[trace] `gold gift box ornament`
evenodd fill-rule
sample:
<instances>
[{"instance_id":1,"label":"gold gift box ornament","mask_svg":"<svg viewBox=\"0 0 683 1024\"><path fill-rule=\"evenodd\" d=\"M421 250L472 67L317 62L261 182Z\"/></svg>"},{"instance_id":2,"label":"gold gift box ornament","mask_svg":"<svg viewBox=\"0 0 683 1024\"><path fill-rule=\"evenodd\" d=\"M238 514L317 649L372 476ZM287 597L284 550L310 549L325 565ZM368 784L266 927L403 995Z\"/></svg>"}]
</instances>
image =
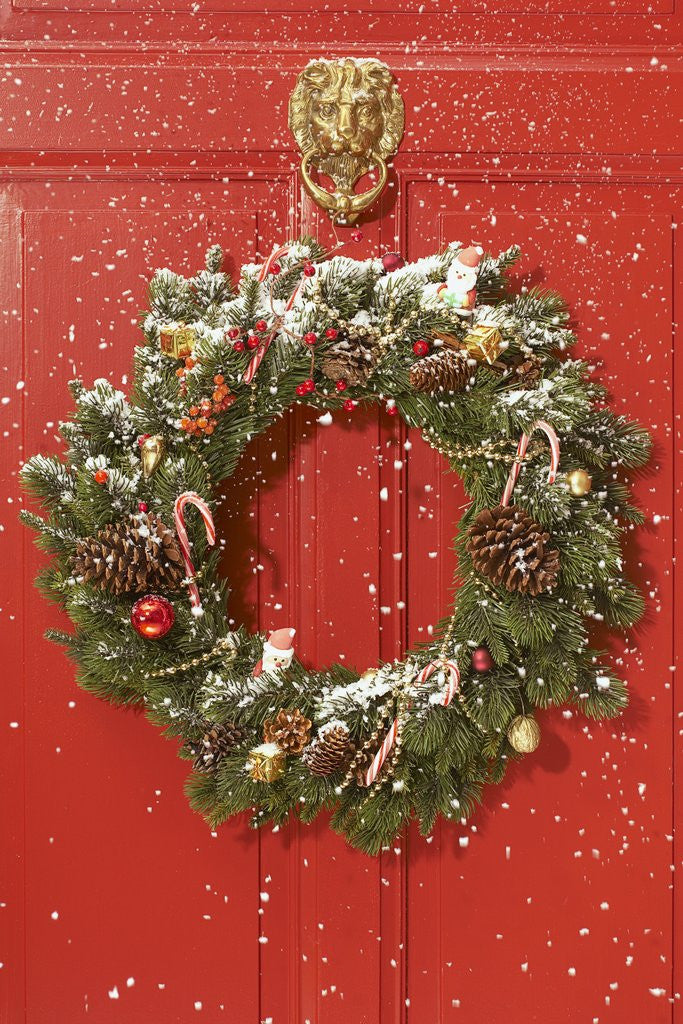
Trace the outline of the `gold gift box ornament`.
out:
<instances>
[{"instance_id":1,"label":"gold gift box ornament","mask_svg":"<svg viewBox=\"0 0 683 1024\"><path fill-rule=\"evenodd\" d=\"M286 759L286 755L275 743L267 742L254 747L249 753L248 764L249 775L253 780L266 783L274 782L284 774Z\"/></svg>"},{"instance_id":2,"label":"gold gift box ornament","mask_svg":"<svg viewBox=\"0 0 683 1024\"><path fill-rule=\"evenodd\" d=\"M478 362L486 362L490 365L494 364L502 352L507 346L503 339L499 326L495 323L487 321L481 321L470 328L464 339L464 344L469 354Z\"/></svg>"},{"instance_id":3,"label":"gold gift box ornament","mask_svg":"<svg viewBox=\"0 0 683 1024\"><path fill-rule=\"evenodd\" d=\"M192 354L194 350L197 338L194 328L184 324L173 322L160 327L159 332L161 353L173 359L183 359Z\"/></svg>"}]
</instances>

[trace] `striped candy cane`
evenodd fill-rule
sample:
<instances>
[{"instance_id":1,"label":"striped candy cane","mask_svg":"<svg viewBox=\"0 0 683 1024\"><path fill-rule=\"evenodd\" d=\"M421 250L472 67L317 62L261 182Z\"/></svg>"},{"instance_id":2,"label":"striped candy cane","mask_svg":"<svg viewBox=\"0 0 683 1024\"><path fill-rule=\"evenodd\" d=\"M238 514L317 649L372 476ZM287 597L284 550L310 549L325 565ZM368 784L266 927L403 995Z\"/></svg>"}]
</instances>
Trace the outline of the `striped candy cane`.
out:
<instances>
[{"instance_id":1,"label":"striped candy cane","mask_svg":"<svg viewBox=\"0 0 683 1024\"><path fill-rule=\"evenodd\" d=\"M282 321L282 318L277 318L269 334L263 340L253 355L242 376L242 381L247 384L251 383L259 368ZM265 280L273 263L288 252L288 247L284 246L274 250L262 267L258 279L261 283ZM285 310L289 311L293 306L301 287L301 280L286 303Z\"/></svg>"},{"instance_id":2,"label":"striped candy cane","mask_svg":"<svg viewBox=\"0 0 683 1024\"><path fill-rule=\"evenodd\" d=\"M438 659L426 665L417 676L417 682L422 684L436 671L444 671L446 675L446 687L441 702L442 707L448 706L460 688L460 673L456 663L450 660ZM399 721L397 716L393 722L364 777L365 786L370 786L377 778L396 741L399 729Z\"/></svg>"},{"instance_id":3,"label":"striped candy cane","mask_svg":"<svg viewBox=\"0 0 683 1024\"><path fill-rule=\"evenodd\" d=\"M538 420L533 424L528 433L523 433L517 447L517 458L512 466L501 501L502 506L508 506L521 469L521 460L526 454L531 436L535 430L540 429L546 434L550 443L551 453L551 459L547 483L551 484L555 482L559 464L560 454L559 440L555 431L551 425L543 420Z\"/></svg>"},{"instance_id":4,"label":"striped candy cane","mask_svg":"<svg viewBox=\"0 0 683 1024\"><path fill-rule=\"evenodd\" d=\"M191 548L185 525L185 507L189 504L194 505L199 511L205 523L208 545L214 545L216 537L212 514L206 502L196 492L188 491L182 494L175 500L174 513L175 526L185 566L186 574L191 580L188 589L192 608L197 611L201 610L201 601L198 588L193 578L195 574L195 568L191 558Z\"/></svg>"}]
</instances>

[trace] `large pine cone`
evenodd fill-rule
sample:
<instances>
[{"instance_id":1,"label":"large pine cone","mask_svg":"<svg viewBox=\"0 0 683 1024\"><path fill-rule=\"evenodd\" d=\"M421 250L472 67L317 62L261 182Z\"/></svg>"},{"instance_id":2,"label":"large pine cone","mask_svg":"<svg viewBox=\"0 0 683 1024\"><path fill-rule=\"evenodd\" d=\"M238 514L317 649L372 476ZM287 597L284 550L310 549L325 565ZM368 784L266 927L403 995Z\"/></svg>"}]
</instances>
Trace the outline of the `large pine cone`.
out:
<instances>
[{"instance_id":1,"label":"large pine cone","mask_svg":"<svg viewBox=\"0 0 683 1024\"><path fill-rule=\"evenodd\" d=\"M164 525L158 517L142 513L130 517L127 521L106 525L93 537L86 538L78 542L72 564L74 575L92 586L109 591L116 595L127 593L144 593L157 589L176 590L185 576L184 563L175 533Z\"/></svg>"},{"instance_id":2,"label":"large pine cone","mask_svg":"<svg viewBox=\"0 0 683 1024\"><path fill-rule=\"evenodd\" d=\"M279 748L289 754L300 754L309 741L312 723L298 710L280 709L274 719L267 720L264 724L264 741L268 743L276 743Z\"/></svg>"},{"instance_id":3,"label":"large pine cone","mask_svg":"<svg viewBox=\"0 0 683 1024\"><path fill-rule=\"evenodd\" d=\"M304 751L302 759L313 775L326 776L346 768L355 754L355 747L350 738L349 730L345 724L340 722L333 722L321 728L317 736Z\"/></svg>"},{"instance_id":4,"label":"large pine cone","mask_svg":"<svg viewBox=\"0 0 683 1024\"><path fill-rule=\"evenodd\" d=\"M410 371L410 384L415 391L422 392L432 395L442 392L452 393L464 390L474 374L475 368L470 364L468 355L466 351L457 351L447 348L442 348L433 354L425 357L414 363Z\"/></svg>"},{"instance_id":5,"label":"large pine cone","mask_svg":"<svg viewBox=\"0 0 683 1024\"><path fill-rule=\"evenodd\" d=\"M200 724L204 732L200 740L194 741L189 739L184 746L195 758L193 768L199 772L209 772L215 769L221 761L233 748L241 743L246 737L246 731L232 722L217 723L206 720Z\"/></svg>"},{"instance_id":6,"label":"large pine cone","mask_svg":"<svg viewBox=\"0 0 683 1024\"><path fill-rule=\"evenodd\" d=\"M484 509L469 528L466 548L471 557L475 569L490 579L494 584L503 586L509 591L534 596L555 586L560 566L559 552L547 546L551 536L523 510L514 505L507 507L501 506L491 509Z\"/></svg>"},{"instance_id":7,"label":"large pine cone","mask_svg":"<svg viewBox=\"0 0 683 1024\"><path fill-rule=\"evenodd\" d=\"M342 379L350 386L361 386L367 381L375 366L375 342L369 338L350 337L347 331L340 330L334 343L321 356L320 367L323 374L329 379L335 381Z\"/></svg>"}]
</instances>

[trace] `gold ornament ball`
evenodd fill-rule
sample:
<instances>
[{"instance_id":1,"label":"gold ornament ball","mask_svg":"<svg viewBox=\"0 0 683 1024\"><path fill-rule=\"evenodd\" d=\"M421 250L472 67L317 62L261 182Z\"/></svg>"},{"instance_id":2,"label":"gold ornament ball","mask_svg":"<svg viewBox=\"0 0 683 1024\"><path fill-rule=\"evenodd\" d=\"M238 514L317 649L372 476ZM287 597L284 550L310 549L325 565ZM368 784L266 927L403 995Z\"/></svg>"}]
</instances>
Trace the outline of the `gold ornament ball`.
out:
<instances>
[{"instance_id":1,"label":"gold ornament ball","mask_svg":"<svg viewBox=\"0 0 683 1024\"><path fill-rule=\"evenodd\" d=\"M571 494L577 497L583 497L591 490L592 482L591 476L583 469L575 469L567 473L566 480Z\"/></svg>"},{"instance_id":2,"label":"gold ornament ball","mask_svg":"<svg viewBox=\"0 0 683 1024\"><path fill-rule=\"evenodd\" d=\"M541 737L540 727L532 716L520 715L513 719L507 731L507 737L513 749L519 753L525 754L532 753L539 745Z\"/></svg>"},{"instance_id":3,"label":"gold ornament ball","mask_svg":"<svg viewBox=\"0 0 683 1024\"><path fill-rule=\"evenodd\" d=\"M259 745L251 750L248 758L249 772L251 778L256 781L268 783L272 783L281 777L285 772L286 755L276 744L267 742Z\"/></svg>"}]
</instances>

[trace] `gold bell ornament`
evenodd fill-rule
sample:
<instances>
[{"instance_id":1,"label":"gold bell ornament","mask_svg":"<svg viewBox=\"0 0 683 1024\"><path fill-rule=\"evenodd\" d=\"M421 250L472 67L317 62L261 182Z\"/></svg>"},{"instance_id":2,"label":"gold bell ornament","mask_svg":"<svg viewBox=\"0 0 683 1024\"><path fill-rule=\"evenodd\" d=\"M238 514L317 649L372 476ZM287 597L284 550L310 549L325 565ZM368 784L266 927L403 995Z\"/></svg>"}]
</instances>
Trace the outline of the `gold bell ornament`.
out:
<instances>
[{"instance_id":1,"label":"gold bell ornament","mask_svg":"<svg viewBox=\"0 0 683 1024\"><path fill-rule=\"evenodd\" d=\"M266 742L255 747L250 751L248 759L249 775L253 780L266 783L272 783L281 777L285 772L286 755L274 742Z\"/></svg>"},{"instance_id":2,"label":"gold bell ornament","mask_svg":"<svg viewBox=\"0 0 683 1024\"><path fill-rule=\"evenodd\" d=\"M507 737L511 745L516 752L524 754L532 753L538 747L541 737L540 727L532 716L526 715L520 715L513 719L507 731Z\"/></svg>"},{"instance_id":3,"label":"gold bell ornament","mask_svg":"<svg viewBox=\"0 0 683 1024\"><path fill-rule=\"evenodd\" d=\"M140 448L140 453L143 476L145 480L149 479L153 474L161 461L166 451L166 447L163 436L159 435L148 435L142 437L139 442Z\"/></svg>"},{"instance_id":4,"label":"gold bell ornament","mask_svg":"<svg viewBox=\"0 0 683 1024\"><path fill-rule=\"evenodd\" d=\"M173 322L159 328L160 348L162 354L175 359L183 359L192 354L197 338L194 328L181 323Z\"/></svg>"},{"instance_id":5,"label":"gold bell ornament","mask_svg":"<svg viewBox=\"0 0 683 1024\"><path fill-rule=\"evenodd\" d=\"M574 496L579 497L583 497L591 490L592 484L592 479L589 473L585 469L577 468L567 473L566 480L570 493Z\"/></svg>"},{"instance_id":6,"label":"gold bell ornament","mask_svg":"<svg viewBox=\"0 0 683 1024\"><path fill-rule=\"evenodd\" d=\"M498 325L489 321L480 321L469 329L464 339L464 344L470 356L479 363L485 362L491 365L496 361L506 346Z\"/></svg>"}]
</instances>

